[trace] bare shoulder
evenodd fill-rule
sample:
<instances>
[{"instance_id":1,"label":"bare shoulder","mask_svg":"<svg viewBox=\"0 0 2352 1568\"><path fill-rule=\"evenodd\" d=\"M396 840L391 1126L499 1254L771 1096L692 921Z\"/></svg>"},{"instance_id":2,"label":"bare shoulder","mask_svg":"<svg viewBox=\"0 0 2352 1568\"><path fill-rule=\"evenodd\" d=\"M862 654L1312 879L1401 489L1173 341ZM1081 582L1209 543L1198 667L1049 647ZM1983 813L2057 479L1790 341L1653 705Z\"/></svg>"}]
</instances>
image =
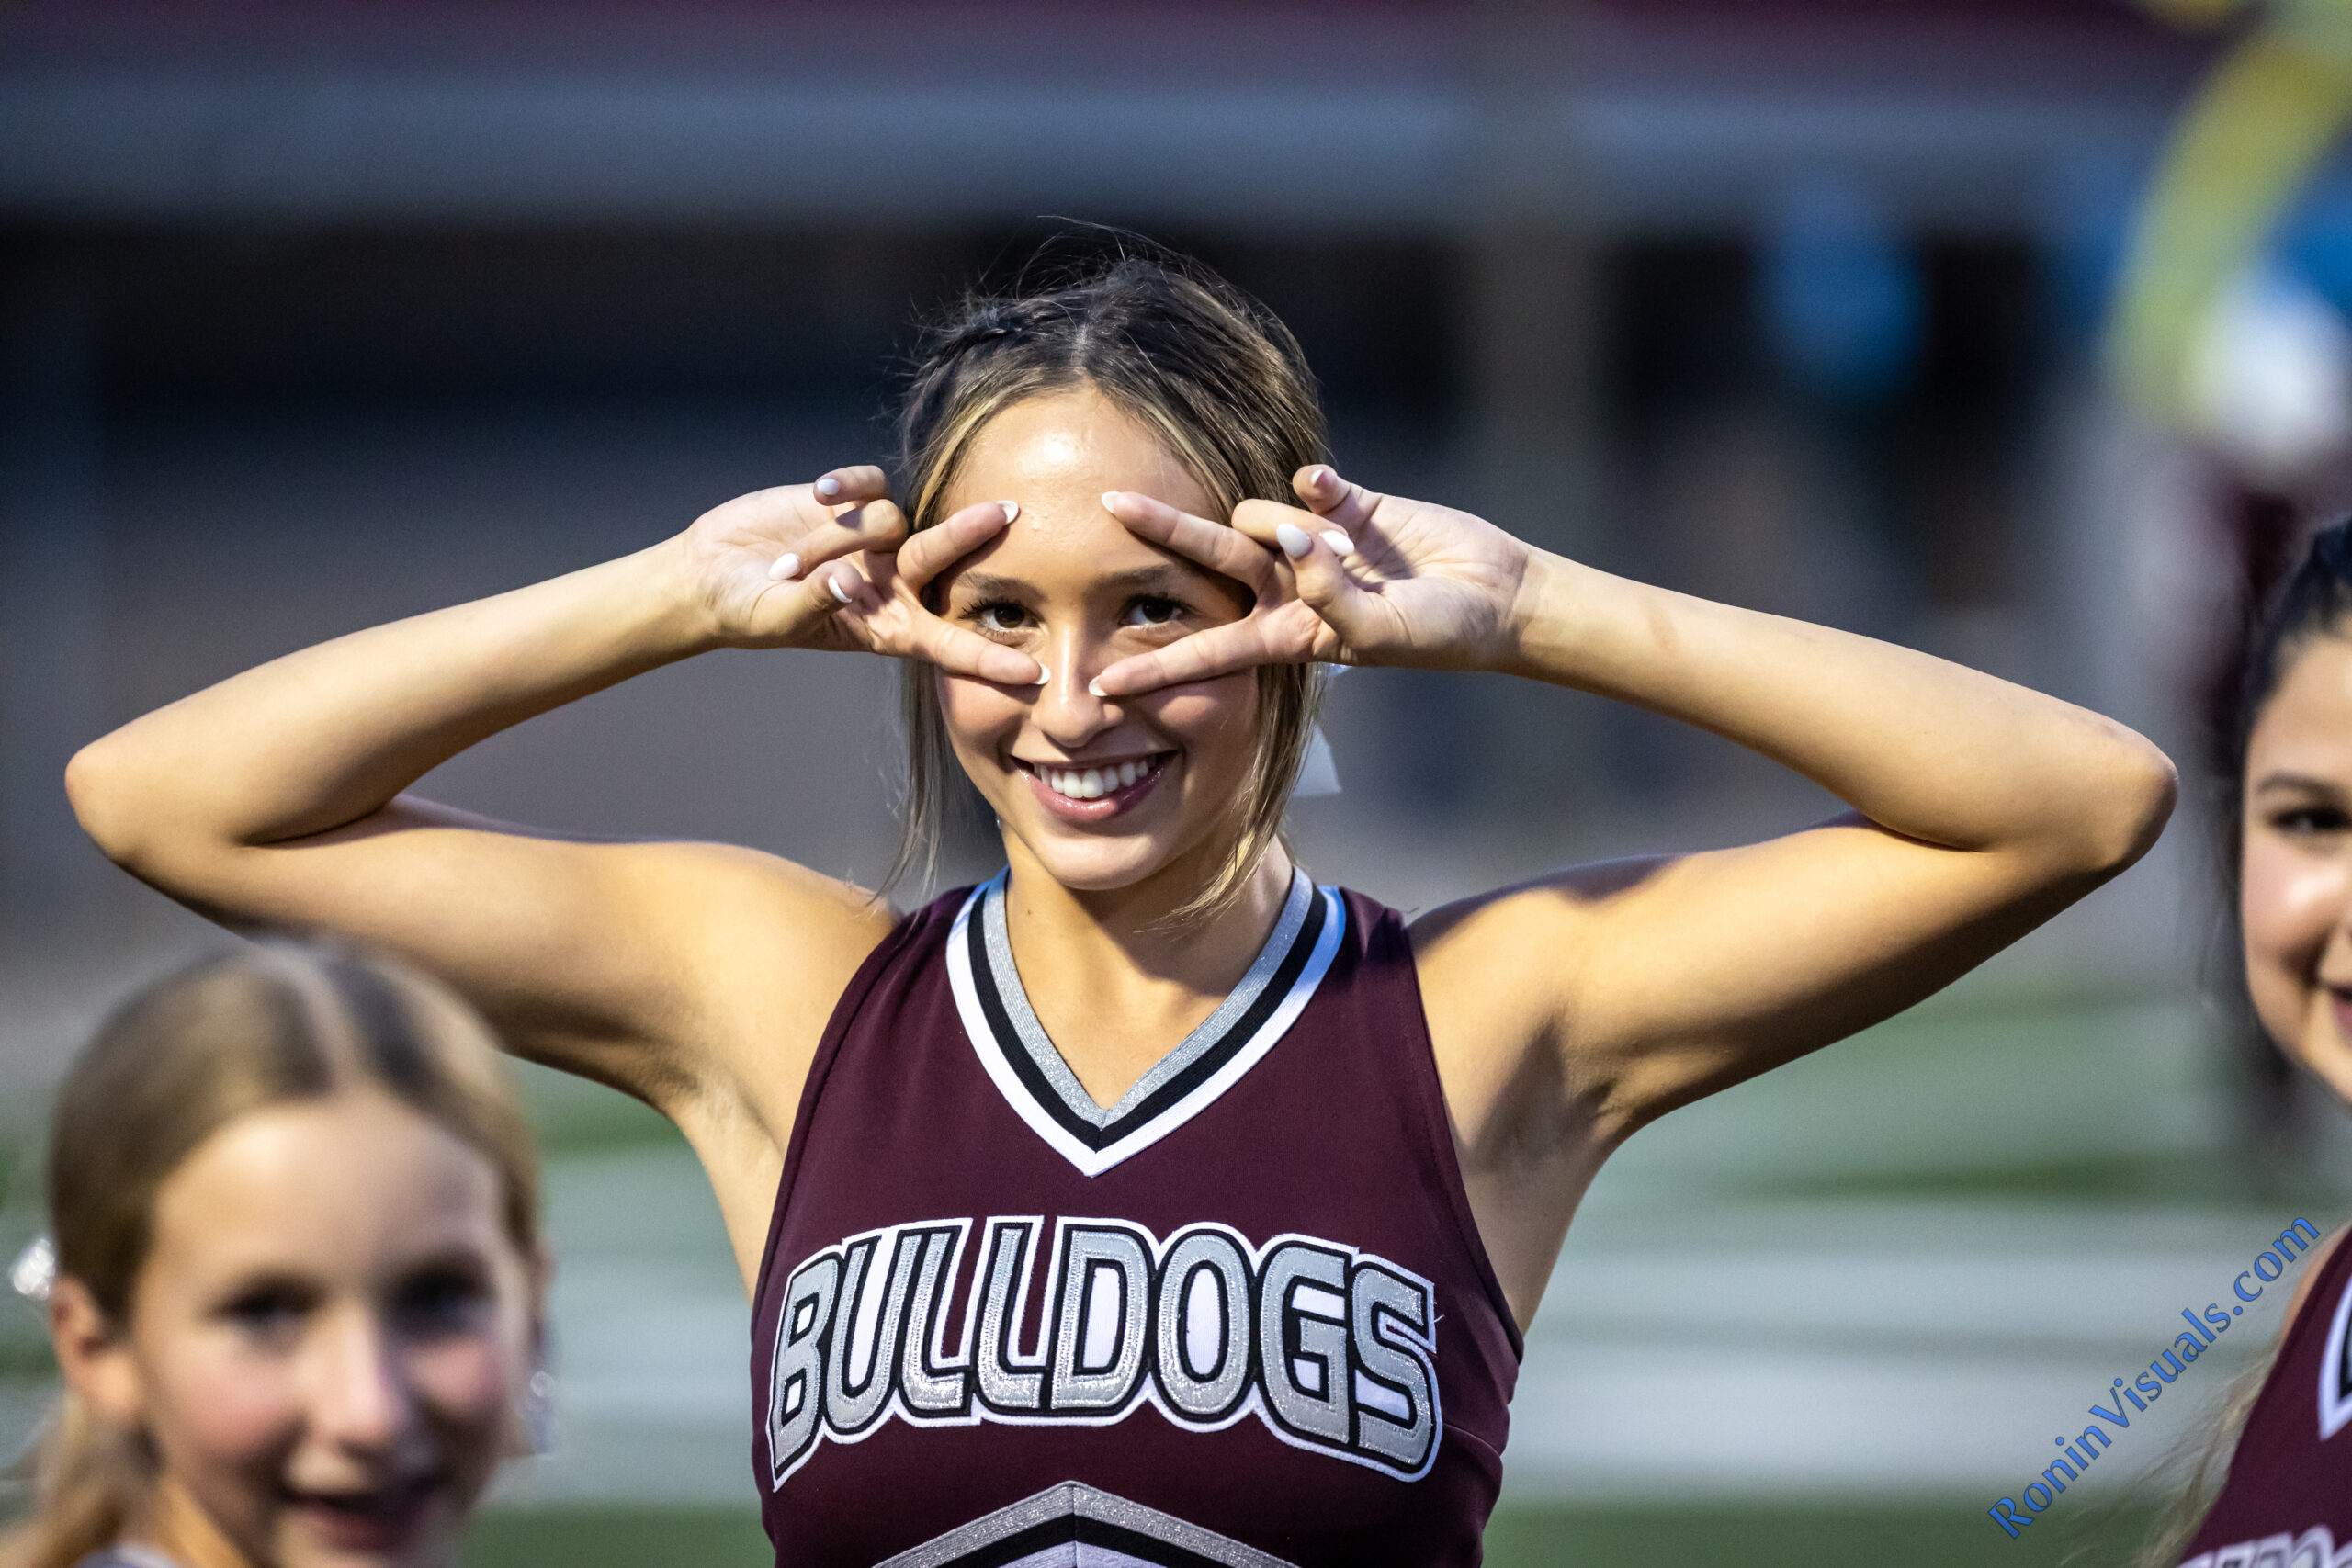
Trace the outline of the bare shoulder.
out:
<instances>
[{"instance_id":1,"label":"bare shoulder","mask_svg":"<svg viewBox=\"0 0 2352 1568\"><path fill-rule=\"evenodd\" d=\"M1515 949L1531 942L1547 943L1589 921L1605 908L1647 883L1679 857L1644 856L1589 863L1464 898L1415 918L1408 928L1418 962L1424 967L1464 962L1485 944L1500 942Z\"/></svg>"},{"instance_id":2,"label":"bare shoulder","mask_svg":"<svg viewBox=\"0 0 2352 1568\"><path fill-rule=\"evenodd\" d=\"M722 843L632 845L616 856L616 877L661 931L657 944L683 980L679 1023L735 1077L747 1100L764 1103L778 1090L797 1099L798 1071L814 1050L841 994L865 959L897 924L899 913L888 902L856 886L761 852Z\"/></svg>"},{"instance_id":3,"label":"bare shoulder","mask_svg":"<svg viewBox=\"0 0 2352 1568\"><path fill-rule=\"evenodd\" d=\"M1667 857L1645 857L1592 863L1448 904L1415 919L1408 928L1428 1022L1449 1103L1467 1136L1519 1072L1529 1050L1543 1041L1566 1048L1582 977L1600 946L1599 938L1621 905L1673 863Z\"/></svg>"},{"instance_id":4,"label":"bare shoulder","mask_svg":"<svg viewBox=\"0 0 2352 1568\"><path fill-rule=\"evenodd\" d=\"M2352 1222L2346 1222L2309 1250L2305 1258L2305 1270L2291 1297L2280 1331L2282 1340L2297 1322L2319 1279L2348 1234L2352 1235Z\"/></svg>"},{"instance_id":5,"label":"bare shoulder","mask_svg":"<svg viewBox=\"0 0 2352 1568\"><path fill-rule=\"evenodd\" d=\"M1569 976L1589 960L1591 941L1607 927L1613 913L1673 863L1674 858L1654 856L1595 863L1456 901L1419 916L1408 928L1432 1023L1457 1011L1483 1016L1496 1010L1552 1009L1572 987Z\"/></svg>"},{"instance_id":6,"label":"bare shoulder","mask_svg":"<svg viewBox=\"0 0 2352 1568\"><path fill-rule=\"evenodd\" d=\"M752 849L695 841L555 842L486 832L463 847L477 897L444 910L445 928L405 945L443 948L446 966L472 970L468 988L486 1003L521 1055L609 1083L648 1101L690 1132L696 1116L715 1116L729 1125L785 1139L803 1074L841 991L897 919L889 905L853 885ZM528 888L527 896L503 896L501 882Z\"/></svg>"},{"instance_id":7,"label":"bare shoulder","mask_svg":"<svg viewBox=\"0 0 2352 1568\"><path fill-rule=\"evenodd\" d=\"M760 852L718 843L667 843L615 847L611 874L621 895L639 899L658 937L653 945L674 972L658 1032L674 1043L657 1059L691 1069L645 1086L620 1084L652 1103L680 1128L706 1168L748 1284L754 1270L808 1076L831 1018L858 969L890 932L899 918L891 905L859 887Z\"/></svg>"}]
</instances>

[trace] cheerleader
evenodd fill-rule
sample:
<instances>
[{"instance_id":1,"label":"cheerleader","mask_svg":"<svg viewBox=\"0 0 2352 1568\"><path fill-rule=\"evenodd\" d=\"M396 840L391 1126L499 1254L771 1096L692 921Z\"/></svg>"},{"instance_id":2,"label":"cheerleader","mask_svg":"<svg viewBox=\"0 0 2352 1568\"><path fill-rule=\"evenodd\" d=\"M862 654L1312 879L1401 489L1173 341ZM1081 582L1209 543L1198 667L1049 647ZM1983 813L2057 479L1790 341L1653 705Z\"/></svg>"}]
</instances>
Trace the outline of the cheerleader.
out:
<instances>
[{"instance_id":1,"label":"cheerleader","mask_svg":"<svg viewBox=\"0 0 2352 1568\"><path fill-rule=\"evenodd\" d=\"M2231 778L2245 974L2256 1015L2277 1048L2341 1101L2352 1107L2352 523L2323 531L2252 641L2243 676ZM2352 1253L2340 1228L2316 1246L2290 1230L2271 1250L2276 1280L2290 1263L2303 1270L2290 1295L2279 1343L2261 1382L2231 1405L2212 1440L2212 1453L2230 1455L2221 1483L2185 1551L2177 1531L2150 1557L2162 1566L2187 1557L2188 1568L2260 1562L2309 1568L2352 1561ZM2233 1312L2283 1286L2248 1270L2233 1282ZM2192 1483L2190 1501L2201 1504L2207 1487Z\"/></svg>"},{"instance_id":2,"label":"cheerleader","mask_svg":"<svg viewBox=\"0 0 2352 1568\"><path fill-rule=\"evenodd\" d=\"M1205 274L1128 257L1029 295L973 303L933 333L903 402L899 499L876 466L740 497L629 558L298 652L151 714L86 749L67 777L82 822L116 861L178 899L232 921L320 924L387 945L464 989L526 1055L637 1094L677 1123L710 1174L754 1307L752 1462L780 1564L1067 1562L1081 1543L1157 1563L1473 1563L1497 1489L1520 1346L1580 1197L1606 1156L1643 1124L1911 1006L2119 872L2154 841L2174 798L2169 763L2140 737L2083 710L1902 648L1625 581L1530 546L1469 513L1363 489L1330 467L1311 378L1282 324ZM1537 876L1408 921L1365 896L1315 884L1280 832L1328 665L1499 671L1638 704L1755 748L1840 795L1850 812L1769 842ZM899 660L909 770L901 867L922 864L943 816L974 796L1000 827L1006 868L908 915L826 874L731 845L574 842L476 818L403 793L425 772L501 728L654 667L719 647L822 649ZM807 715L802 743L833 747L864 716Z\"/></svg>"}]
</instances>

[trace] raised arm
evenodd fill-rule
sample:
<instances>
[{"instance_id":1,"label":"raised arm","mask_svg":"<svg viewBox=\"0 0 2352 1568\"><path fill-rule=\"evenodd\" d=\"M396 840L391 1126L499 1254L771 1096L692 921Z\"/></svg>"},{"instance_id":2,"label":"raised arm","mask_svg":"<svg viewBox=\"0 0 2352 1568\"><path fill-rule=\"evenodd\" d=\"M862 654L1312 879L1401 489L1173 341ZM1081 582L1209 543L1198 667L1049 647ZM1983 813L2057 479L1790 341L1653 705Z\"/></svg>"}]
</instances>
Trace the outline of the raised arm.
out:
<instances>
[{"instance_id":1,"label":"raised arm","mask_svg":"<svg viewBox=\"0 0 2352 1568\"><path fill-rule=\"evenodd\" d=\"M82 823L108 855L150 884L218 920L247 927L328 928L393 950L460 986L524 1055L619 1086L659 1106L695 1135L744 1137L753 1154L785 1136L805 1065L841 988L890 918L854 888L769 856L715 844L575 842L488 822L400 793L433 766L497 730L645 671L718 646L865 649L932 657L995 679L1035 679L1026 657L933 624L877 629L842 605L891 570L905 527L877 469L851 468L811 485L757 492L716 508L678 536L628 557L498 596L359 632L272 661L144 716L87 747L71 762L66 784ZM986 505L952 517L909 555L967 549L1003 526L1004 511Z\"/></svg>"},{"instance_id":2,"label":"raised arm","mask_svg":"<svg viewBox=\"0 0 2352 1568\"><path fill-rule=\"evenodd\" d=\"M1251 502L1214 538L1137 497L1124 512L1132 528L1191 553L1223 550L1228 572L1257 572L1261 604L1250 618L1103 672L1105 690L1136 690L1272 657L1503 671L1633 703L1713 731L1796 769L1849 803L1851 813L1809 830L1733 850L1585 868L1436 910L1413 928L1427 1010L1482 1230L1522 1320L1532 1313L1577 1197L1604 1156L1645 1122L1883 1019L1939 988L2128 865L2154 841L2174 802L2174 772L2160 752L2129 729L2073 705L1898 646L1637 584L1532 548L1467 514L1364 491L1317 468L1299 476L1305 510Z\"/></svg>"}]
</instances>

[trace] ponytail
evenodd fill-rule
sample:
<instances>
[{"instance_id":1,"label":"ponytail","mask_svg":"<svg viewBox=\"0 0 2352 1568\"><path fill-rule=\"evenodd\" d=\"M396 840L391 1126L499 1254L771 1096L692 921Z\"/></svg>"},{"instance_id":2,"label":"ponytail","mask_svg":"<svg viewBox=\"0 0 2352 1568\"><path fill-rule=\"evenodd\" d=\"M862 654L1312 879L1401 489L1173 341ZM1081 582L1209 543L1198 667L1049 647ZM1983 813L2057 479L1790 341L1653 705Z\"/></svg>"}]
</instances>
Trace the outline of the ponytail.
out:
<instances>
[{"instance_id":1,"label":"ponytail","mask_svg":"<svg viewBox=\"0 0 2352 1568\"><path fill-rule=\"evenodd\" d=\"M0 1535L0 1568L70 1568L115 1542L152 1484L153 1466L141 1443L94 1416L69 1392L52 1411L36 1449L32 1506L28 1520Z\"/></svg>"}]
</instances>

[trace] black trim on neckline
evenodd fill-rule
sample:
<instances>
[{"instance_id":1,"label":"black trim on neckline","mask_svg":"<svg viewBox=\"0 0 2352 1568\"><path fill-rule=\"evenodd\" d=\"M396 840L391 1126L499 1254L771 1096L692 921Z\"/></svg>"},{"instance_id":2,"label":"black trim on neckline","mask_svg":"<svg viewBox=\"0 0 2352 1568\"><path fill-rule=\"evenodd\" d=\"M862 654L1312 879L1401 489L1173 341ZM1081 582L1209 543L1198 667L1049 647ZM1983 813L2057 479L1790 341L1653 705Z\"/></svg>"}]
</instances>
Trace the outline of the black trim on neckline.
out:
<instances>
[{"instance_id":1,"label":"black trim on neckline","mask_svg":"<svg viewBox=\"0 0 2352 1568\"><path fill-rule=\"evenodd\" d=\"M966 921L967 958L975 996L994 1038L992 1043L1031 1098L1051 1120L1090 1150L1099 1153L1168 1111L1233 1059L1291 995L1312 955L1329 915L1329 901L1320 888L1311 888L1306 914L1276 970L1248 1010L1184 1067L1143 1101L1108 1123L1099 1125L1074 1111L1045 1075L1012 1022L996 982L985 939L985 888L977 898Z\"/></svg>"}]
</instances>

